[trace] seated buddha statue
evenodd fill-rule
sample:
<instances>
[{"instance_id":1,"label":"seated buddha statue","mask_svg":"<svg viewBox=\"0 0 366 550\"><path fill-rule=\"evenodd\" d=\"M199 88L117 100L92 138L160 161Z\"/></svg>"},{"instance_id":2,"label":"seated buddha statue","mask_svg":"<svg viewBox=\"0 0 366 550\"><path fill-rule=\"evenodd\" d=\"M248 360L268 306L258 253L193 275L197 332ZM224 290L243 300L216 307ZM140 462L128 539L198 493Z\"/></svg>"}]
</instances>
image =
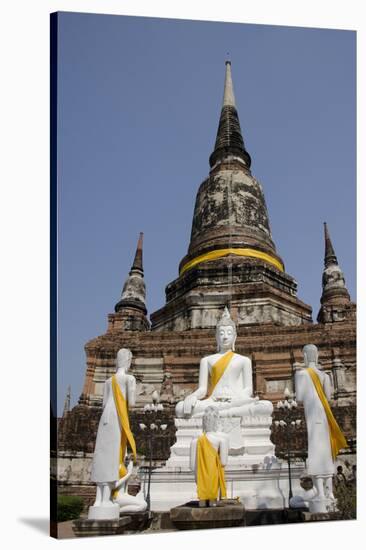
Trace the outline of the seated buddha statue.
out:
<instances>
[{"instance_id":1,"label":"seated buddha statue","mask_svg":"<svg viewBox=\"0 0 366 550\"><path fill-rule=\"evenodd\" d=\"M181 418L202 417L206 408L210 406L218 409L220 417L237 416L270 416L274 408L270 401L261 400L253 396L252 371L251 358L235 353L235 343L237 335L235 324L226 306L224 312L216 327L217 353L202 358L199 369L199 381L198 388L183 400L177 403L176 410L176 417Z\"/></svg>"}]
</instances>

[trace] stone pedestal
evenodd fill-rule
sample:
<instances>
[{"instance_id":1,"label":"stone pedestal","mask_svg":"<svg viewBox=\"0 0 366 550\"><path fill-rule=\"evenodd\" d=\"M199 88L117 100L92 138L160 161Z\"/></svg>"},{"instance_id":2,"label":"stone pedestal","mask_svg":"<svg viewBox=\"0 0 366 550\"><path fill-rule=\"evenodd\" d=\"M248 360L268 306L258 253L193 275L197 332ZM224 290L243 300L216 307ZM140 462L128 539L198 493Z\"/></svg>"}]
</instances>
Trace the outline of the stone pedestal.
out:
<instances>
[{"instance_id":1,"label":"stone pedestal","mask_svg":"<svg viewBox=\"0 0 366 550\"><path fill-rule=\"evenodd\" d=\"M280 462L275 459L255 464L242 464L235 467L225 468L225 474L228 499L234 499L238 497L247 510L274 509L285 509L288 505L288 498L289 488L287 463ZM193 472L188 468L169 468L165 467L153 470L151 480L151 510L162 512L183 504L197 499L197 489ZM300 484L300 478L304 473L303 464L292 465L291 471L292 477L292 488L295 494L302 491Z\"/></svg>"},{"instance_id":2,"label":"stone pedestal","mask_svg":"<svg viewBox=\"0 0 366 550\"><path fill-rule=\"evenodd\" d=\"M328 498L315 498L308 501L309 508L309 512L312 514L325 514L336 511L336 500Z\"/></svg>"},{"instance_id":3,"label":"stone pedestal","mask_svg":"<svg viewBox=\"0 0 366 550\"><path fill-rule=\"evenodd\" d=\"M73 531L77 537L103 536L108 535L115 535L124 533L131 522L130 517L123 517L115 520L106 520L80 519L73 521Z\"/></svg>"},{"instance_id":4,"label":"stone pedestal","mask_svg":"<svg viewBox=\"0 0 366 550\"><path fill-rule=\"evenodd\" d=\"M275 445L270 441L270 429L272 421L271 415L267 417L261 416L249 416L245 417L240 417L220 418L220 423L219 430L225 432L229 437L229 460L227 468L238 466L250 465L263 463L265 457L270 458L274 456ZM202 430L202 418L179 419L175 418L175 425L177 429L176 434L176 442L171 448L171 453L166 465L167 468L189 468L190 444L193 438L201 436Z\"/></svg>"},{"instance_id":5,"label":"stone pedestal","mask_svg":"<svg viewBox=\"0 0 366 550\"><path fill-rule=\"evenodd\" d=\"M120 515L120 508L118 504L112 504L112 502L110 506L90 506L88 512L88 520L94 520L98 521L103 520L118 520Z\"/></svg>"},{"instance_id":6,"label":"stone pedestal","mask_svg":"<svg viewBox=\"0 0 366 550\"><path fill-rule=\"evenodd\" d=\"M342 516L341 512L314 513L306 512L305 512L304 515L305 521L309 522L322 521L336 521L344 519Z\"/></svg>"},{"instance_id":7,"label":"stone pedestal","mask_svg":"<svg viewBox=\"0 0 366 550\"><path fill-rule=\"evenodd\" d=\"M172 523L177 529L184 530L216 528L241 526L244 525L244 506L236 500L226 500L218 501L217 506L202 508L198 507L198 501L190 502L184 505L173 508L170 512L170 518Z\"/></svg>"},{"instance_id":8,"label":"stone pedestal","mask_svg":"<svg viewBox=\"0 0 366 550\"><path fill-rule=\"evenodd\" d=\"M129 518L130 522L127 527L126 532L129 533L140 532L144 531L149 528L152 518L152 513L148 511L142 512L121 512L121 518Z\"/></svg>"},{"instance_id":9,"label":"stone pedestal","mask_svg":"<svg viewBox=\"0 0 366 550\"><path fill-rule=\"evenodd\" d=\"M244 418L236 417L220 419L220 430L226 433L229 437L229 458L225 470L228 498L234 498L239 497L246 509L261 509L266 508L283 509L287 503L288 485L287 467L278 462L274 454L274 446L270 439L271 417L249 416ZM190 419L174 419L177 428L176 437L176 442L171 448L171 453L166 465L153 471L151 479L151 508L155 511L165 511L198 498L194 474L189 467L190 444L192 439L202 434L202 418L192 418ZM293 470L294 488L298 485L299 478L303 471L303 467L298 467Z\"/></svg>"}]
</instances>

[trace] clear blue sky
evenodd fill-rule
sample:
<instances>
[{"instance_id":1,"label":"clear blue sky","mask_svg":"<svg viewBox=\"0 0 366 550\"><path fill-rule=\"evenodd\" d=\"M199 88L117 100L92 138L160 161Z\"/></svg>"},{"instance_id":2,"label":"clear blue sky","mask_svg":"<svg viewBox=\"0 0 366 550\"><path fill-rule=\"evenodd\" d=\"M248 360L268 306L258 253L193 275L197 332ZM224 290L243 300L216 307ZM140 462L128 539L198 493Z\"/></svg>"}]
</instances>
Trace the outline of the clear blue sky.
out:
<instances>
[{"instance_id":1,"label":"clear blue sky","mask_svg":"<svg viewBox=\"0 0 366 550\"><path fill-rule=\"evenodd\" d=\"M327 221L337 256L343 269L352 299L356 300L356 33L349 31L170 20L166 19L63 13L59 20L59 268L59 326L58 413L62 412L63 402L68 384L72 385L72 404L76 402L80 394L86 368L84 346L88 340L106 331L108 313L113 311L132 261L139 232L144 231L144 261L148 312L153 312L165 303L165 285L177 277L179 260L185 255L189 242L194 202L198 186L208 173L208 158L213 149L221 107L226 53L230 52L237 105L246 147L252 158L252 173L263 184L273 237L288 273L298 281L298 297L313 307L314 321L319 308L323 262L323 221Z\"/></svg>"}]
</instances>

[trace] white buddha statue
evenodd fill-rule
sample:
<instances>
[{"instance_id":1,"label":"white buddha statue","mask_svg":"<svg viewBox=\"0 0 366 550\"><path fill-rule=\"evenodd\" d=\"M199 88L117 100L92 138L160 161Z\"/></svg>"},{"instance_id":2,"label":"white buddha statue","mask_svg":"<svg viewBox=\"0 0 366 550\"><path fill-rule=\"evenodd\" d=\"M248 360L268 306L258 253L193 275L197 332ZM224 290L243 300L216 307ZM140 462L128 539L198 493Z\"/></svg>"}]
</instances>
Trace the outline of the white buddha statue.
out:
<instances>
[{"instance_id":1,"label":"white buddha statue","mask_svg":"<svg viewBox=\"0 0 366 550\"><path fill-rule=\"evenodd\" d=\"M134 437L130 429L128 409L135 404L136 382L134 376L128 374L132 359L132 352L128 349L122 348L117 352L116 367L116 372L111 378L107 379L104 386L103 409L98 428L92 465L91 480L96 483L96 498L94 504L89 509L88 518L96 520L115 519L119 517L120 507L118 503L113 500L118 488L118 483L127 473L124 461L128 443L136 460L136 447Z\"/></svg>"},{"instance_id":2,"label":"white buddha statue","mask_svg":"<svg viewBox=\"0 0 366 550\"><path fill-rule=\"evenodd\" d=\"M335 461L340 449L348 447L347 442L331 410L329 403L331 396L331 385L329 375L320 369L318 362L318 348L312 344L308 344L303 347L304 365L297 364L295 375L296 400L303 403L307 429L308 448L307 471L308 475L312 477L313 483L317 493L318 507L313 511L326 512L326 500L334 501L332 478L335 472ZM314 498L312 504L316 502Z\"/></svg>"},{"instance_id":3,"label":"white buddha statue","mask_svg":"<svg viewBox=\"0 0 366 550\"><path fill-rule=\"evenodd\" d=\"M249 416L270 416L273 410L273 404L269 401L260 400L253 396L252 370L251 359L234 352L237 334L235 325L226 306L224 312L216 327L216 338L218 349L217 353L202 358L200 363L198 388L182 401L178 402L176 408L176 417L181 418L202 417L206 408L210 406L218 409L220 417L234 416L238 417Z\"/></svg>"}]
</instances>

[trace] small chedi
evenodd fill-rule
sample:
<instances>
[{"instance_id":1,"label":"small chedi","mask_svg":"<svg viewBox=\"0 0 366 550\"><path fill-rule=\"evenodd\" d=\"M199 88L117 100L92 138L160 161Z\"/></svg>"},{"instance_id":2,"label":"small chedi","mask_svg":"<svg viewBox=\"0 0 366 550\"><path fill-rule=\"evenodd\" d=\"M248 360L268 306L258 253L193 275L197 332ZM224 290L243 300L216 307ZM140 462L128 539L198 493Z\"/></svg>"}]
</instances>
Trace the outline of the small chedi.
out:
<instances>
[{"instance_id":1,"label":"small chedi","mask_svg":"<svg viewBox=\"0 0 366 550\"><path fill-rule=\"evenodd\" d=\"M318 351L316 345L308 344L303 347L304 361L304 366L298 365L295 375L295 385L297 401L303 402L308 438L308 449L307 472L312 479L314 487L313 492L308 491L303 496L304 500L309 502L309 511L323 513L334 509L336 504L333 492L333 476L335 472L335 460L341 449L348 447L347 442L338 425L329 405L328 401L331 397L331 384L328 374L321 370L318 363Z\"/></svg>"},{"instance_id":2,"label":"small chedi","mask_svg":"<svg viewBox=\"0 0 366 550\"><path fill-rule=\"evenodd\" d=\"M219 431L219 417L218 410L213 407L208 407L203 414L202 423L203 434L192 440L190 447L190 464L191 470L195 472L195 479L197 486L197 493L200 507L216 505L217 497L226 498L227 494L224 468L227 462L229 445L227 436Z\"/></svg>"},{"instance_id":3,"label":"small chedi","mask_svg":"<svg viewBox=\"0 0 366 550\"><path fill-rule=\"evenodd\" d=\"M131 474L131 466L128 472L124 463L128 443L136 460L136 447L134 437L131 431L129 422L128 407L133 406L135 402L136 382L135 377L127 373L131 365L132 355L130 350L122 348L117 352L117 366L116 373L111 378L107 379L104 386L103 409L98 428L91 473L91 480L97 484L96 499L93 505L89 508L88 519L98 520L119 519L120 509L132 505L131 499L135 499L135 503L138 509L146 509L140 497L124 495L127 481Z\"/></svg>"}]
</instances>

